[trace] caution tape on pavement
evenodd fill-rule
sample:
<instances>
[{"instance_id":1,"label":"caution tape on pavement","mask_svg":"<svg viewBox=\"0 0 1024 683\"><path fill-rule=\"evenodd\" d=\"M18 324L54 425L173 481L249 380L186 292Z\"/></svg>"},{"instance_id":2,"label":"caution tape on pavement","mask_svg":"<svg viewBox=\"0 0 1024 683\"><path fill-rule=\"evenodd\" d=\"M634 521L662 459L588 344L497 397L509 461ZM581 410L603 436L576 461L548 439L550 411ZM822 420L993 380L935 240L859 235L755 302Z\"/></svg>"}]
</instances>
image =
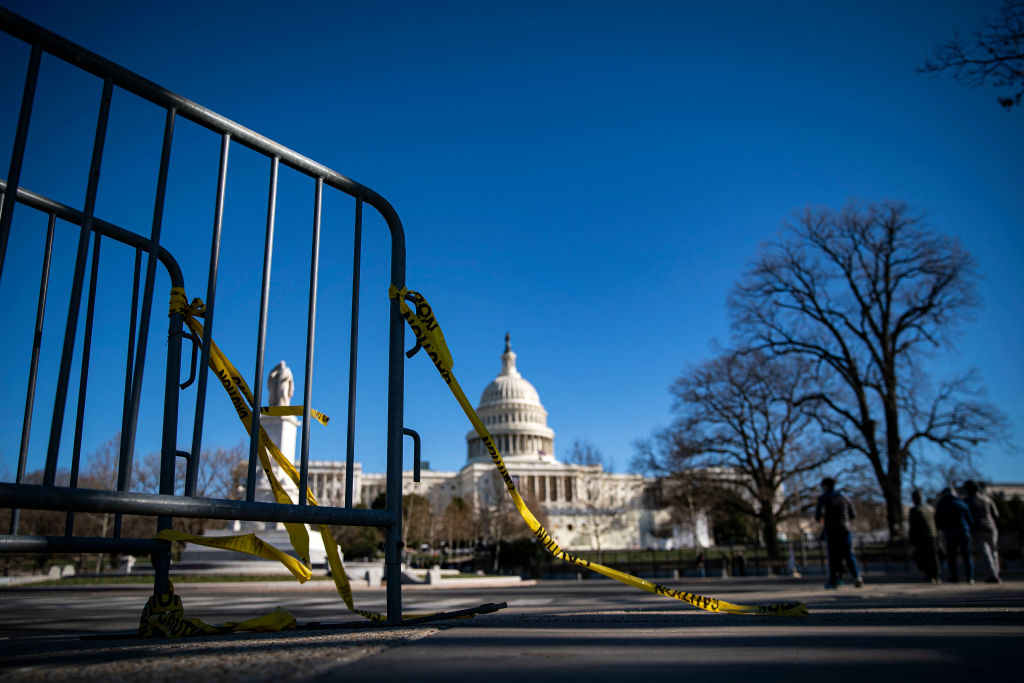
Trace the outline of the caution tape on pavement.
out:
<instances>
[{"instance_id":1,"label":"caution tape on pavement","mask_svg":"<svg viewBox=\"0 0 1024 683\"><path fill-rule=\"evenodd\" d=\"M452 371L453 359L431 306L420 293L391 285L388 296L398 301L401 313L416 337L417 349L422 348L436 368L470 421L486 447L519 513L533 534L552 556L639 589L679 600L708 612L770 616L808 616L808 611L805 603L780 603L760 605L742 605L664 586L633 575L571 554L561 548L528 507L518 491L490 434L458 383Z\"/></svg>"},{"instance_id":2,"label":"caution tape on pavement","mask_svg":"<svg viewBox=\"0 0 1024 683\"><path fill-rule=\"evenodd\" d=\"M180 597L174 593L173 585L169 585L169 593L150 597L142 612L139 629L140 635L151 637L184 637L242 632L272 632L297 629L297 619L288 611L279 607L264 615L239 622L227 622L218 626L208 624L197 618L184 616L184 608Z\"/></svg>"}]
</instances>

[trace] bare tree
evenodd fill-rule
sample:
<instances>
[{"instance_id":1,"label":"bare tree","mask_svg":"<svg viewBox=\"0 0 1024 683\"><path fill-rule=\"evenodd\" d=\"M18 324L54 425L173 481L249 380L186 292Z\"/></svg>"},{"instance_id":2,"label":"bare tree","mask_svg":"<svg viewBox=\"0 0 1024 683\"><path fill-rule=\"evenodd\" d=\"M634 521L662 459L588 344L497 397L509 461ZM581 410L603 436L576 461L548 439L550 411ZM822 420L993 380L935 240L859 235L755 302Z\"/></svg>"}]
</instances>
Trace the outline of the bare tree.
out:
<instances>
[{"instance_id":1,"label":"bare tree","mask_svg":"<svg viewBox=\"0 0 1024 683\"><path fill-rule=\"evenodd\" d=\"M500 566L501 541L510 540L518 529L525 526L517 512L503 480L497 471L489 470L481 480L480 497L476 509L478 516L477 525L485 543L493 545L492 571L496 573Z\"/></svg>"},{"instance_id":2,"label":"bare tree","mask_svg":"<svg viewBox=\"0 0 1024 683\"><path fill-rule=\"evenodd\" d=\"M196 496L205 498L238 499L244 494L243 486L247 471L247 447L243 441L231 448L216 447L212 449L203 449L196 484ZM160 453L150 453L136 463L133 473L134 489L155 493L159 491L160 471ZM197 518L179 518L174 522L180 530L186 533L200 534L207 529L223 527L227 522L221 520L209 520ZM186 464L183 459L175 459L175 491L184 491Z\"/></svg>"},{"instance_id":3,"label":"bare tree","mask_svg":"<svg viewBox=\"0 0 1024 683\"><path fill-rule=\"evenodd\" d=\"M803 490L802 478L833 458L841 449L823 437L812 412L817 400L806 397L817 389L811 362L797 358L774 358L761 352L729 352L688 369L672 384L673 408L678 416L674 423L656 436L657 447L648 451L646 467L678 476L679 483L698 482L702 487L676 486L676 491L687 497L691 508L720 501L700 499L713 495L713 490L739 490L747 503L743 511L756 515L770 559L779 559L778 530L780 522L798 512Z\"/></svg>"},{"instance_id":4,"label":"bare tree","mask_svg":"<svg viewBox=\"0 0 1024 683\"><path fill-rule=\"evenodd\" d=\"M218 447L203 451L197 478L196 493L199 497L225 499L239 499L244 497L244 486L247 473L248 445L242 442L230 448Z\"/></svg>"},{"instance_id":5,"label":"bare tree","mask_svg":"<svg viewBox=\"0 0 1024 683\"><path fill-rule=\"evenodd\" d=\"M239 498L246 473L246 446L242 443L229 449L219 447L204 451L197 484L197 496L213 498ZM23 510L19 532L23 534L52 535L64 534L69 528L69 517L72 530L77 536L108 537L113 533L115 515L104 513L66 513L48 510ZM103 443L94 451L83 458L83 466L76 483L79 488L102 490L115 490L117 485L120 443L121 439L119 432ZM135 463L131 479L131 490L156 493L159 489L160 455L153 453ZM123 537L148 538L156 532L156 518L146 516L122 515L120 532ZM223 526L226 522L191 518L177 518L176 523L180 530L190 533L202 533L205 529ZM80 568L95 556L94 572L102 571L105 554L76 557ZM176 470L176 488L182 491L184 482L184 461L179 459ZM64 486L70 485L69 472L59 471L57 477L58 484ZM26 482L42 482L42 471L26 474ZM51 555L41 555L39 561L45 563Z\"/></svg>"},{"instance_id":6,"label":"bare tree","mask_svg":"<svg viewBox=\"0 0 1024 683\"><path fill-rule=\"evenodd\" d=\"M623 516L624 508L634 492L626 489L623 484L602 475L612 473L612 465L597 448L586 440L575 439L566 456L566 461L572 468L575 485L574 503L578 506L586 520L586 531L592 546L598 553L599 562L603 552L603 542L610 533L625 528L627 521Z\"/></svg>"},{"instance_id":7,"label":"bare tree","mask_svg":"<svg viewBox=\"0 0 1024 683\"><path fill-rule=\"evenodd\" d=\"M244 493L243 486L247 472L247 446L243 441L231 448L218 447L203 450L197 475L196 495L203 498L237 499ZM157 453L149 453L137 464L133 473L136 489L154 493L159 491L160 467L161 454ZM175 490L180 491L184 489L186 462L182 459L176 459L175 468Z\"/></svg>"},{"instance_id":8,"label":"bare tree","mask_svg":"<svg viewBox=\"0 0 1024 683\"><path fill-rule=\"evenodd\" d=\"M637 452L632 463L635 469L652 474L655 478L647 487L646 494L651 508L668 511L668 524L690 530L692 538L692 546L696 549L704 546L700 539L701 522L709 523L709 512L719 504L721 489L717 487L709 473L702 469L692 468L669 455L674 452L670 446L671 434L669 430L661 430L652 438L637 440L633 445ZM655 530L657 536L671 536L674 532L663 527Z\"/></svg>"},{"instance_id":9,"label":"bare tree","mask_svg":"<svg viewBox=\"0 0 1024 683\"><path fill-rule=\"evenodd\" d=\"M950 40L935 46L932 57L918 67L918 72L933 75L950 72L957 81L972 87L988 84L1001 89L1008 89L1008 93L997 96L997 102L1007 110L1020 105L1024 93L1024 0L1005 0L998 17L985 22L984 27L971 33L971 39L964 40L957 34Z\"/></svg>"},{"instance_id":10,"label":"bare tree","mask_svg":"<svg viewBox=\"0 0 1024 683\"><path fill-rule=\"evenodd\" d=\"M402 495L402 536L403 546L408 550L417 551L423 543L429 543L433 536L435 517L432 512L432 507L428 499L421 495L412 493Z\"/></svg>"},{"instance_id":11,"label":"bare tree","mask_svg":"<svg viewBox=\"0 0 1024 683\"><path fill-rule=\"evenodd\" d=\"M807 209L784 231L783 240L766 246L735 289L730 301L737 335L752 346L778 355L794 355L814 361L823 390L812 398L821 402L817 414L823 432L839 441L846 451L866 457L886 501L890 538L900 537L902 521L902 484L907 464L930 442L957 458L967 459L976 444L1001 436L1006 426L1002 414L974 393L972 375L963 376L930 390L924 364L929 355L951 343L953 333L977 307L975 262L956 240L929 232L920 216L901 203L885 202L866 206L851 204L841 211Z\"/></svg>"},{"instance_id":12,"label":"bare tree","mask_svg":"<svg viewBox=\"0 0 1024 683\"><path fill-rule=\"evenodd\" d=\"M66 513L53 510L22 508L18 520L17 531L18 535L59 535L64 533ZM31 560L34 564L35 571L44 571L56 554L52 552L31 553ZM20 554L5 554L1 565L5 574L13 567L21 566L28 558ZM0 523L6 532L13 532L13 510L8 508L0 511ZM43 470L25 472L23 482L30 484L43 484ZM65 470L57 470L56 481L58 486L66 486L69 482L69 472Z\"/></svg>"},{"instance_id":13,"label":"bare tree","mask_svg":"<svg viewBox=\"0 0 1024 683\"><path fill-rule=\"evenodd\" d=\"M501 543L532 537L531 531L516 508L503 479L497 470L488 471L480 481L480 495L476 505L477 520L476 527L485 542L494 546L492 567L496 573L500 566ZM548 527L548 521L545 508L531 493L520 486L517 489L527 506L542 525Z\"/></svg>"},{"instance_id":14,"label":"bare tree","mask_svg":"<svg viewBox=\"0 0 1024 683\"><path fill-rule=\"evenodd\" d=\"M445 541L450 549L454 550L457 546L469 544L475 541L478 536L478 526L476 516L471 504L459 496L455 496L446 506L442 514L440 522L440 540Z\"/></svg>"},{"instance_id":15,"label":"bare tree","mask_svg":"<svg viewBox=\"0 0 1024 683\"><path fill-rule=\"evenodd\" d=\"M80 487L103 490L115 490L117 483L117 473L121 435L116 433L88 457L85 471L78 482ZM88 515L78 515L76 521L79 534L106 537L112 527L114 515L103 513ZM102 571L104 557L102 553L96 556L95 573Z\"/></svg>"}]
</instances>

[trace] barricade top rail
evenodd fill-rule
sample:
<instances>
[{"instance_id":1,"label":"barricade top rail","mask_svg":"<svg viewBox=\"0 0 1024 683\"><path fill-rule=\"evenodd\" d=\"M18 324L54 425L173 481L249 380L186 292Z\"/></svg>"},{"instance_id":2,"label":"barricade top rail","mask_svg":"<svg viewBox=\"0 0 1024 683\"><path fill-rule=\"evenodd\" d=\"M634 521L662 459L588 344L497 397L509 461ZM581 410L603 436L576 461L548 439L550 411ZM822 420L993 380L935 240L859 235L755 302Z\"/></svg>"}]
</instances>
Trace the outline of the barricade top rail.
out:
<instances>
[{"instance_id":1,"label":"barricade top rail","mask_svg":"<svg viewBox=\"0 0 1024 683\"><path fill-rule=\"evenodd\" d=\"M78 226L82 226L86 219L81 211L21 187L17 191L17 200L25 205L45 213L52 214L61 219ZM140 235L96 217L92 217L91 230L125 244L148 252L151 241ZM184 286L183 274L178 263L166 248L160 247L156 255L165 268L172 286L177 287ZM6 193L8 186L6 180L0 179L0 194Z\"/></svg>"},{"instance_id":2,"label":"barricade top rail","mask_svg":"<svg viewBox=\"0 0 1024 683\"><path fill-rule=\"evenodd\" d=\"M268 156L279 158L281 163L310 177L323 179L325 184L362 200L379 211L387 223L393 242L393 252L402 252L401 265L392 262L394 283L400 286L404 284L404 231L397 213L387 200L371 189L331 169L215 112L171 91L44 28L0 6L0 29L32 45L38 45L47 52L102 79L109 79L113 84L166 109L174 109L177 114L216 133L230 135L233 140L252 150Z\"/></svg>"}]
</instances>

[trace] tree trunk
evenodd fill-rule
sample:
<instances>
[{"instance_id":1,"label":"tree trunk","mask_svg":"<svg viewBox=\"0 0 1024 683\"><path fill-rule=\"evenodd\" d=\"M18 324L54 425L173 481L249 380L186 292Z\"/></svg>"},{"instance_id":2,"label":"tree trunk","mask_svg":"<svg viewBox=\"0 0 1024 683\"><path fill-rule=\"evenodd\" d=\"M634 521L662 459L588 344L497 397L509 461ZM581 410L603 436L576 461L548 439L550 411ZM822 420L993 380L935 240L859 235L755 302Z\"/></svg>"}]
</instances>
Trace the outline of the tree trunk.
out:
<instances>
[{"instance_id":1,"label":"tree trunk","mask_svg":"<svg viewBox=\"0 0 1024 683\"><path fill-rule=\"evenodd\" d=\"M903 538L902 479L906 454L901 447L899 428L899 413L895 398L896 394L894 378L890 383L889 396L885 406L887 461L888 467L886 480L883 484L883 491L886 501L886 512L890 543L895 543Z\"/></svg>"},{"instance_id":2,"label":"tree trunk","mask_svg":"<svg viewBox=\"0 0 1024 683\"><path fill-rule=\"evenodd\" d=\"M688 509L693 541L693 546L696 551L703 547L698 540L698 512L691 498L687 498Z\"/></svg>"},{"instance_id":3,"label":"tree trunk","mask_svg":"<svg viewBox=\"0 0 1024 683\"><path fill-rule=\"evenodd\" d=\"M890 543L899 542L903 537L903 516L901 468L894 468L882 483L883 493L885 499L888 530Z\"/></svg>"},{"instance_id":4,"label":"tree trunk","mask_svg":"<svg viewBox=\"0 0 1024 683\"><path fill-rule=\"evenodd\" d=\"M101 532L100 536L105 537L107 533L109 515L103 514L101 518L102 520ZM102 573L102 566L104 555L101 553L97 555L95 573Z\"/></svg>"},{"instance_id":5,"label":"tree trunk","mask_svg":"<svg viewBox=\"0 0 1024 683\"><path fill-rule=\"evenodd\" d=\"M762 533L770 564L782 558L778 538L778 523L770 504L761 503L761 511L759 515L762 528Z\"/></svg>"},{"instance_id":6,"label":"tree trunk","mask_svg":"<svg viewBox=\"0 0 1024 683\"><path fill-rule=\"evenodd\" d=\"M867 456L885 501L887 522L890 542L895 542L902 539L903 516L902 495L902 483L901 479L904 459L903 453L898 448L888 451L897 455L888 455L883 461L883 455L873 437L874 421L868 420L868 427L861 430L868 445ZM892 436L887 426L886 433L886 443L888 448L892 448ZM895 439L899 439L897 430Z\"/></svg>"}]
</instances>

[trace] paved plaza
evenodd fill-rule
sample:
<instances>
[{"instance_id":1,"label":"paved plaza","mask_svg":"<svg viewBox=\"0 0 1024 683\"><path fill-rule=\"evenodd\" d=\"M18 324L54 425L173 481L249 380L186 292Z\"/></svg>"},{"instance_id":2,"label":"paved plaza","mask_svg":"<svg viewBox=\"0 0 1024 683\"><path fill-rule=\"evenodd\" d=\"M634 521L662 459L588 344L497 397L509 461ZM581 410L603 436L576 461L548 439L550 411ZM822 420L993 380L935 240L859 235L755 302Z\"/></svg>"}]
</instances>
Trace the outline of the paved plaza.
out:
<instances>
[{"instance_id":1,"label":"paved plaza","mask_svg":"<svg viewBox=\"0 0 1024 683\"><path fill-rule=\"evenodd\" d=\"M27 589L0 591L0 677L7 681L83 680L194 681L372 680L429 681L440 680L535 681L574 677L605 681L670 677L696 680L829 681L1006 680L1018 680L1024 643L1024 580L1011 580L1001 585L931 585L905 580L875 581L860 589L825 590L818 581L787 579L713 579L672 582L673 586L743 604L803 600L812 614L801 619L716 615L605 580L547 582L515 588L409 590L403 595L409 612L464 609L485 602L508 602L506 610L476 618L397 628L372 627L347 614L327 583L299 588L288 584L186 584L179 586L187 614L215 623L247 618L281 605L294 613L301 624L331 622L344 624L336 628L272 634L237 634L189 640L146 640L113 636L100 639L82 637L134 629L147 593L145 587L65 590ZM358 607L383 610L384 592L364 589L356 594Z\"/></svg>"}]
</instances>

